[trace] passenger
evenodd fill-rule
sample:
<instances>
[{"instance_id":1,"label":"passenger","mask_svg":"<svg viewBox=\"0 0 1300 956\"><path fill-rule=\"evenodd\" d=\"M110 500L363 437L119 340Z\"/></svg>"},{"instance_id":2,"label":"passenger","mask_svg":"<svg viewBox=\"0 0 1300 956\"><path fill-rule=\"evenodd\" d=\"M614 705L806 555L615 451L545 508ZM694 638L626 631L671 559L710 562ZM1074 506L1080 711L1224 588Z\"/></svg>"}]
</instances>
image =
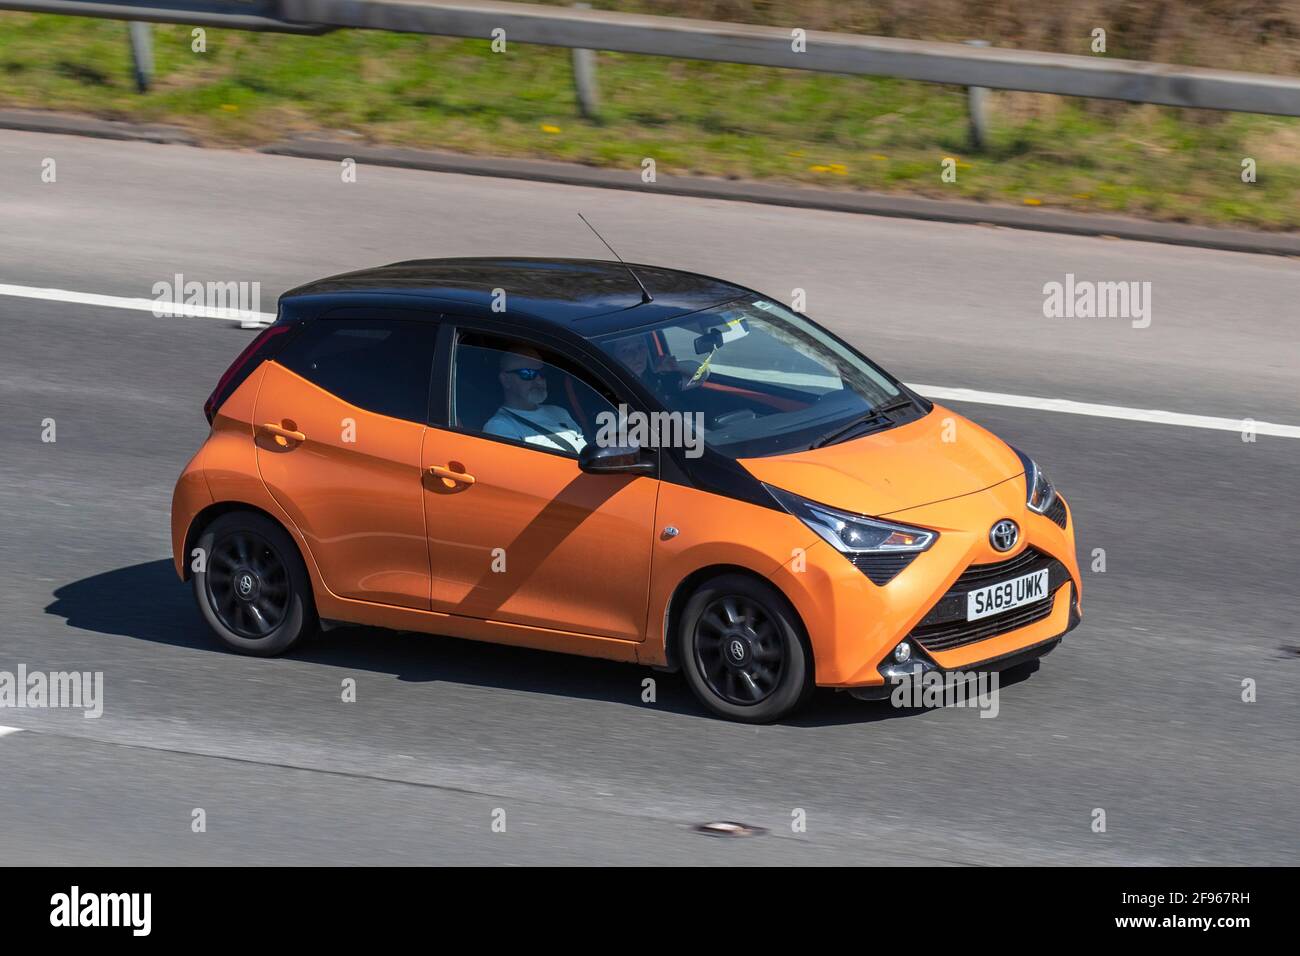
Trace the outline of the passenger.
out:
<instances>
[{"instance_id":1,"label":"passenger","mask_svg":"<svg viewBox=\"0 0 1300 956\"><path fill-rule=\"evenodd\" d=\"M657 363L651 363L649 348L644 335L636 334L612 343L612 352L648 389L663 398L693 386L692 377L698 368L698 363L691 363L693 368L683 368L672 355L663 355Z\"/></svg>"},{"instance_id":2,"label":"passenger","mask_svg":"<svg viewBox=\"0 0 1300 956\"><path fill-rule=\"evenodd\" d=\"M566 410L556 405L544 405L548 392L543 362L536 351L525 347L513 352L503 352L500 357L498 378L503 392L503 403L484 426L484 431L490 434L574 454L580 452L587 443L584 434Z\"/></svg>"}]
</instances>

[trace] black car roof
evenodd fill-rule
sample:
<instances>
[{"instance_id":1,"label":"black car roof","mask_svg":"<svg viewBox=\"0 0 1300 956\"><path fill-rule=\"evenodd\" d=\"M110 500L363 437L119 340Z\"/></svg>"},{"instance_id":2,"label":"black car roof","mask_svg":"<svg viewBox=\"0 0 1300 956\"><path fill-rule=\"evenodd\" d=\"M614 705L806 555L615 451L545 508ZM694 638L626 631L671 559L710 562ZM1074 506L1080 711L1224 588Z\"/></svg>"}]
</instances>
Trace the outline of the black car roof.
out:
<instances>
[{"instance_id":1,"label":"black car roof","mask_svg":"<svg viewBox=\"0 0 1300 956\"><path fill-rule=\"evenodd\" d=\"M654 299L644 304L639 286L624 264L606 260L490 257L411 260L320 279L286 292L281 301L336 296L341 303L356 294L420 297L432 307L454 308L473 314L491 313L496 288L505 290L505 317L527 323L561 325L589 337L660 322L753 293L743 287L700 274L636 263L629 264Z\"/></svg>"}]
</instances>

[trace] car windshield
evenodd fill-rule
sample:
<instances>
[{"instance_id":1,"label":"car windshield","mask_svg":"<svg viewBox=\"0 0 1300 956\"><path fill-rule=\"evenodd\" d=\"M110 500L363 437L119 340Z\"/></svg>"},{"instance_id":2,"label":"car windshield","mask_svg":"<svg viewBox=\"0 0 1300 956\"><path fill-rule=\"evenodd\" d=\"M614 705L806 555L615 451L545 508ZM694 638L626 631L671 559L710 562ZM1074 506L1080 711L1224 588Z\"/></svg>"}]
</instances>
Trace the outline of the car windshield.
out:
<instances>
[{"instance_id":1,"label":"car windshield","mask_svg":"<svg viewBox=\"0 0 1300 956\"><path fill-rule=\"evenodd\" d=\"M738 458L782 454L853 438L875 427L888 427L885 413L913 405L889 376L806 319L778 304L761 298L747 297L655 326L602 337L596 343L629 370L673 412L683 413L695 427L702 426L705 445L727 455Z\"/></svg>"}]
</instances>

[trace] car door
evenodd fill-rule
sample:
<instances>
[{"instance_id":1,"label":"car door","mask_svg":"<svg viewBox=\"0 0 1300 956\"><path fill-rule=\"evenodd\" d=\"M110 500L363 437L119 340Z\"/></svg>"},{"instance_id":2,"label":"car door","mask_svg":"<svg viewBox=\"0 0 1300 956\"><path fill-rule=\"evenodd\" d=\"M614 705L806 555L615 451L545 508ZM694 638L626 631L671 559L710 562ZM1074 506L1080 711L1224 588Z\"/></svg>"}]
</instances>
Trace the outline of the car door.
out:
<instances>
[{"instance_id":1,"label":"car door","mask_svg":"<svg viewBox=\"0 0 1300 956\"><path fill-rule=\"evenodd\" d=\"M433 574L432 610L481 619L633 641L644 638L658 480L651 475L587 474L579 469L575 434L569 430L555 440L531 441L494 433L491 425L502 402L500 363L503 356L531 345L460 329L451 344L445 421L430 427L424 439L425 511ZM548 389L544 408L558 409L585 431L584 441L595 437L595 414L614 408L610 388L558 352L532 346ZM525 420L545 419L545 412L520 411Z\"/></svg>"},{"instance_id":2,"label":"car door","mask_svg":"<svg viewBox=\"0 0 1300 956\"><path fill-rule=\"evenodd\" d=\"M266 487L302 533L326 586L336 595L356 600L428 610L431 571L424 528L421 450L427 419L430 376L438 322L406 310L342 309L312 320L267 367L256 401L255 421L258 467Z\"/></svg>"}]
</instances>

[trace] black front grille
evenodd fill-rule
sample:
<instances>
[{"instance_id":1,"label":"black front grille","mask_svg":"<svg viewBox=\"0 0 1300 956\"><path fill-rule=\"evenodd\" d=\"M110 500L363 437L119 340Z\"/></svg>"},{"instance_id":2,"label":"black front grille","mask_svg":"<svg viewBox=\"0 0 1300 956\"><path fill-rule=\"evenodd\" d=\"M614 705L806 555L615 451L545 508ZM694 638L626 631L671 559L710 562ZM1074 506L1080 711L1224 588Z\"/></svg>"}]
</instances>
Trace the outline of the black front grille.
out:
<instances>
[{"instance_id":1,"label":"black front grille","mask_svg":"<svg viewBox=\"0 0 1300 956\"><path fill-rule=\"evenodd\" d=\"M939 651L947 650L999 635L1040 621L1050 614L1053 603L1048 599L1000 614L970 622L964 620L915 628L910 636L923 646L926 650Z\"/></svg>"},{"instance_id":2,"label":"black front grille","mask_svg":"<svg viewBox=\"0 0 1300 956\"><path fill-rule=\"evenodd\" d=\"M1046 563L1054 560L1042 552L1030 547L1015 557L997 563L970 565L954 583L949 593L959 590L963 593L976 588L1041 569Z\"/></svg>"},{"instance_id":3,"label":"black front grille","mask_svg":"<svg viewBox=\"0 0 1300 956\"><path fill-rule=\"evenodd\" d=\"M1068 518L1068 513L1066 505L1063 499L1058 495L1051 506L1047 510L1044 515L1063 529L1067 528Z\"/></svg>"},{"instance_id":4,"label":"black front grille","mask_svg":"<svg viewBox=\"0 0 1300 956\"><path fill-rule=\"evenodd\" d=\"M874 583L881 586L887 584L914 560L920 552L902 552L887 554L854 554L849 556L851 562Z\"/></svg>"},{"instance_id":5,"label":"black front grille","mask_svg":"<svg viewBox=\"0 0 1300 956\"><path fill-rule=\"evenodd\" d=\"M1033 548L1028 548L1018 556L1002 562L970 566L910 633L909 637L929 651L942 651L980 641L1042 620L1050 615L1056 590L1069 580L1069 573L1060 561ZM976 589L1038 571L1048 569L1048 596L1042 600L999 614L973 621L966 621L967 593Z\"/></svg>"}]
</instances>

